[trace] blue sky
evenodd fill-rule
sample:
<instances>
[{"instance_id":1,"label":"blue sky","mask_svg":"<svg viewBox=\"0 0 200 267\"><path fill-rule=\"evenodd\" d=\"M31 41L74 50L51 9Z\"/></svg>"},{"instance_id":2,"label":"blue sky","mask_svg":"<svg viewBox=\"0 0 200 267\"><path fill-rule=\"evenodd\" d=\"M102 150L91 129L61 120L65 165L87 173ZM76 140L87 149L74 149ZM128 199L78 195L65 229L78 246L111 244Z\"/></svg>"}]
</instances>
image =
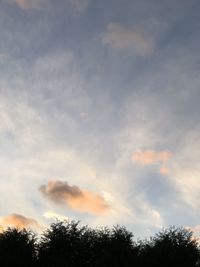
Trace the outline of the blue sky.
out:
<instances>
[{"instance_id":1,"label":"blue sky","mask_svg":"<svg viewBox=\"0 0 200 267\"><path fill-rule=\"evenodd\" d=\"M200 92L199 63L200 26L199 17L200 3L196 0L159 1L139 0L57 0L0 0L0 7L0 165L0 192L1 198L0 209L1 225L46 226L56 217L74 219L93 226L122 224L126 226L138 236L148 236L163 227L171 225L179 225L192 228L198 233L200 221L199 195L200 191L200 147L199 104Z\"/></svg>"}]
</instances>

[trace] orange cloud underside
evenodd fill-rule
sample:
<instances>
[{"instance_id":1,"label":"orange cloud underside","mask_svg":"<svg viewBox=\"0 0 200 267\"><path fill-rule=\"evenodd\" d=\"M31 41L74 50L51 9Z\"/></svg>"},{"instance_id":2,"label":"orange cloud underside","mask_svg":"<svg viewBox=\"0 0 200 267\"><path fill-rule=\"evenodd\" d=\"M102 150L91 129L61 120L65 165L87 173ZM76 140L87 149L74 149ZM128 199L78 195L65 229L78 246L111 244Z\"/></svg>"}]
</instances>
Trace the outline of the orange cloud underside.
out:
<instances>
[{"instance_id":1,"label":"orange cloud underside","mask_svg":"<svg viewBox=\"0 0 200 267\"><path fill-rule=\"evenodd\" d=\"M106 201L101 195L91 192L83 190L76 186L70 186L67 182L57 181L49 181L49 182L46 186L44 185L40 187L40 191L44 196L48 198L55 203L65 205L72 209L73 209L79 212L85 212L98 215L98 214L102 214L106 212L109 208L109 206Z\"/></svg>"},{"instance_id":2,"label":"orange cloud underside","mask_svg":"<svg viewBox=\"0 0 200 267\"><path fill-rule=\"evenodd\" d=\"M100 196L96 194L90 192L84 191L82 191L82 195L79 197L74 197L76 198L70 197L66 197L66 204L68 204L71 208L81 212L85 211L90 213L97 214L101 214L105 212L108 208L108 205L106 204L104 199Z\"/></svg>"},{"instance_id":3,"label":"orange cloud underside","mask_svg":"<svg viewBox=\"0 0 200 267\"><path fill-rule=\"evenodd\" d=\"M37 221L31 218L27 218L27 217L17 214L13 214L3 217L0 218L0 231L2 232L4 228L12 227L21 229L26 228L31 228L40 229L41 227Z\"/></svg>"}]
</instances>

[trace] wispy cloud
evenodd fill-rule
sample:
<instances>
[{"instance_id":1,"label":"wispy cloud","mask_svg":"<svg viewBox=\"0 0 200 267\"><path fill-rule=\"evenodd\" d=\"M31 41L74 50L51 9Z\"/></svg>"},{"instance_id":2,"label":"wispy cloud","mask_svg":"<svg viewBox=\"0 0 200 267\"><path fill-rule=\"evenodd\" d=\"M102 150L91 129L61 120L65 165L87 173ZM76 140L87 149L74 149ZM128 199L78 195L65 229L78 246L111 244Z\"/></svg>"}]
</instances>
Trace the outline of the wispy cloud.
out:
<instances>
[{"instance_id":1,"label":"wispy cloud","mask_svg":"<svg viewBox=\"0 0 200 267\"><path fill-rule=\"evenodd\" d=\"M194 240L198 242L200 245L200 225L195 225L197 226L189 227L185 227L186 230L187 228L187 230L192 232L193 234L193 238L192 236L193 240Z\"/></svg>"},{"instance_id":2,"label":"wispy cloud","mask_svg":"<svg viewBox=\"0 0 200 267\"><path fill-rule=\"evenodd\" d=\"M167 166L162 166L160 169L160 173L166 175L164 174L169 174L170 172L169 168L165 167Z\"/></svg>"},{"instance_id":3,"label":"wispy cloud","mask_svg":"<svg viewBox=\"0 0 200 267\"><path fill-rule=\"evenodd\" d=\"M140 2L128 0L122 10L119 1L91 1L91 9L88 0L2 0L0 4L1 20L0 24L2 36L0 62L2 66L0 84L0 97L1 169L0 180L1 214L10 214L13 210L20 214L28 214L39 221L44 211L52 210L53 201L42 201L35 190L40 185L45 184L48 188L48 180L44 182L44 177L74 177L68 180L69 184L78 184L83 197L68 197L69 201L63 197L62 206L54 206L53 212L90 221L92 224L127 224L140 225L140 232L144 233L141 225L151 225L172 224L184 223L187 218L187 225L199 224L199 193L200 189L199 108L198 101L199 97L198 52L199 36L195 27L198 14L190 19L192 10L199 10L190 1L185 5L173 4L169 1L155 5L146 0ZM109 212L102 216L88 216L73 211L94 213L94 208L88 208L82 188L102 194L103 202L110 206ZM157 149L158 146L173 151L173 158L166 161ZM85 10L87 14L78 20L73 16ZM162 179L155 171L168 176ZM142 55L151 55L152 51L154 58L147 58ZM74 208L75 199L80 204ZM102 193L108 190L111 196ZM184 208L187 203L191 208ZM7 60L3 53L9 55ZM145 148L154 151L149 153ZM196 133L196 137L189 132ZM180 26L187 24L186 28Z\"/></svg>"},{"instance_id":4,"label":"wispy cloud","mask_svg":"<svg viewBox=\"0 0 200 267\"><path fill-rule=\"evenodd\" d=\"M163 151L145 150L141 150L135 152L132 157L132 161L137 164L142 165L146 165L161 164L160 170L159 170L161 174L167 174L169 173L169 169L166 167L166 163L171 159L172 155L169 151Z\"/></svg>"},{"instance_id":5,"label":"wispy cloud","mask_svg":"<svg viewBox=\"0 0 200 267\"><path fill-rule=\"evenodd\" d=\"M108 24L106 33L103 34L102 39L102 43L105 44L110 45L113 49L120 50L124 50L132 48L133 49L139 54L143 55L151 53L153 50L153 42L148 38L143 35L141 31L136 31L126 28L120 24L118 23L111 23L109 24Z\"/></svg>"},{"instance_id":6,"label":"wispy cloud","mask_svg":"<svg viewBox=\"0 0 200 267\"><path fill-rule=\"evenodd\" d=\"M135 162L142 165L149 165L159 163L165 163L170 160L171 156L172 156L170 152L166 151L162 151L158 152L153 150L146 150L142 151L138 151L134 153L132 158L134 162Z\"/></svg>"},{"instance_id":7,"label":"wispy cloud","mask_svg":"<svg viewBox=\"0 0 200 267\"><path fill-rule=\"evenodd\" d=\"M48 211L44 213L43 216L44 217L47 219L52 219L65 220L69 220L69 218L65 216L59 214L52 211Z\"/></svg>"},{"instance_id":8,"label":"wispy cloud","mask_svg":"<svg viewBox=\"0 0 200 267\"><path fill-rule=\"evenodd\" d=\"M44 5L42 4L49 3L50 5L50 1L48 0L10 0L13 2L17 4L20 8L26 10L35 9L39 9ZM70 6L73 11L80 13L84 11L87 7L90 1L91 0L66 0L66 4Z\"/></svg>"},{"instance_id":9,"label":"wispy cloud","mask_svg":"<svg viewBox=\"0 0 200 267\"><path fill-rule=\"evenodd\" d=\"M91 192L83 190L76 186L71 186L66 182L60 181L56 180L58 181L51 181L46 185L42 185L39 189L41 193L52 201L57 204L66 205L70 208L75 210L79 212L84 212L98 215L104 213L109 209L109 205L101 195Z\"/></svg>"},{"instance_id":10,"label":"wispy cloud","mask_svg":"<svg viewBox=\"0 0 200 267\"><path fill-rule=\"evenodd\" d=\"M199 215L199 202L198 197L199 199L200 185L200 166L199 159L200 155L199 144L199 139L200 137L199 130L195 129L187 133L182 139L181 146L176 156L176 161L174 162L172 167L173 177L182 195L183 200L191 206L195 210L195 214Z\"/></svg>"},{"instance_id":11,"label":"wispy cloud","mask_svg":"<svg viewBox=\"0 0 200 267\"><path fill-rule=\"evenodd\" d=\"M20 229L27 228L32 228L37 230L41 230L42 227L35 219L26 217L22 215L18 214L10 214L10 215L3 217L0 218L0 228L2 229L6 229L8 227L15 227Z\"/></svg>"},{"instance_id":12,"label":"wispy cloud","mask_svg":"<svg viewBox=\"0 0 200 267\"><path fill-rule=\"evenodd\" d=\"M22 9L27 10L32 9L36 9L40 8L43 1L44 0L13 0L13 2L14 2Z\"/></svg>"}]
</instances>

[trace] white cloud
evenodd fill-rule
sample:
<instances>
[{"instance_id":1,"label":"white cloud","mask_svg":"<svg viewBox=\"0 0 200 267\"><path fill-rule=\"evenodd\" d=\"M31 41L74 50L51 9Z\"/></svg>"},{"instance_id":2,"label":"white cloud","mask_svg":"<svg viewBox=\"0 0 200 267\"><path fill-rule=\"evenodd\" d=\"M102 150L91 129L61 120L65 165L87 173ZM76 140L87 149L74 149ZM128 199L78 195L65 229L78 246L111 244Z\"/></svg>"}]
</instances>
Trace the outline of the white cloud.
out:
<instances>
[{"instance_id":1,"label":"white cloud","mask_svg":"<svg viewBox=\"0 0 200 267\"><path fill-rule=\"evenodd\" d=\"M44 217L47 219L57 219L61 221L66 220L70 220L69 217L67 217L63 215L61 215L55 212L51 211L48 211L44 213L43 216Z\"/></svg>"},{"instance_id":2,"label":"white cloud","mask_svg":"<svg viewBox=\"0 0 200 267\"><path fill-rule=\"evenodd\" d=\"M124 125L118 125L118 131L113 131L112 136L116 151L112 152L116 158L105 166L99 158L98 150L102 149L105 155L109 153L106 149L109 145L107 138L103 146L99 141L99 135L93 137L95 141L95 149L91 144L91 135L80 135L80 128L73 116L76 112L80 122L80 114L84 109L90 114L90 98L85 89L87 84L77 70L72 55L51 55L51 57L40 58L29 70L31 78L23 77L24 82L15 82L15 88L18 88L19 98L11 90L5 86L4 98L1 97L1 127L2 138L11 133L5 139L9 141L14 136L16 141L12 147L7 146L2 152L1 157L3 167L1 171L1 186L1 194L7 208L17 207L17 212L27 213L30 208L33 213L50 209L52 207L39 199L37 208L31 202L38 200L34 188L53 177L70 177L69 184L78 184L81 188L88 185L90 190L111 190L111 195L105 194L107 199L115 203L110 215L103 218L91 220L92 224L123 223L140 224L162 226L162 217L156 207L151 206L145 198L136 199L133 195L141 195L134 186L135 178L141 177L137 167L130 164L131 154L139 148L144 148L150 147L156 150L156 145L164 141L159 131L171 117L167 117L163 104L159 102L160 98L151 93L151 88L141 94L129 95L121 109L123 115ZM3 185L7 179L9 183L8 192L14 192L13 201L4 195ZM18 150L13 160L5 157L5 150L9 150L11 157L14 150ZM25 92L30 96L26 98L20 90L24 87L31 89ZM73 134L73 141L69 140L69 132ZM82 150L81 143L84 143L87 148ZM190 145L187 140L188 152L183 152L188 154ZM181 182L182 172L177 179ZM162 107L162 112L156 112ZM60 209L55 212L61 214ZM107 101L106 105L113 104ZM142 207L139 211L135 208ZM76 144L80 140L80 146ZM198 154L193 158L199 158ZM33 103L29 100L35 99ZM67 216L71 217L70 212ZM127 175L126 168L129 172Z\"/></svg>"},{"instance_id":3,"label":"white cloud","mask_svg":"<svg viewBox=\"0 0 200 267\"><path fill-rule=\"evenodd\" d=\"M199 200L200 184L200 168L199 157L200 159L199 140L200 140L199 131L192 130L186 134L182 140L180 147L173 162L172 167L171 174L171 178L179 189L182 195L183 200L190 205L199 213L199 207L200 209L198 198Z\"/></svg>"}]
</instances>

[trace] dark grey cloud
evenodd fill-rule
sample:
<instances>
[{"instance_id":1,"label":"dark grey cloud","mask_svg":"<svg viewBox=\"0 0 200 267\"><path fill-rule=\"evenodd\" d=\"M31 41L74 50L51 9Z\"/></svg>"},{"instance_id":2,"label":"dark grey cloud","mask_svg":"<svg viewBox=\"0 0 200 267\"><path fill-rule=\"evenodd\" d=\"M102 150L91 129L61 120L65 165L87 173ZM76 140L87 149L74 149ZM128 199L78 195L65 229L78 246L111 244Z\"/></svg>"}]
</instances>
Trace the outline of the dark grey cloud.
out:
<instances>
[{"instance_id":1,"label":"dark grey cloud","mask_svg":"<svg viewBox=\"0 0 200 267\"><path fill-rule=\"evenodd\" d=\"M81 197L82 195L82 193L80 189L76 186L71 186L67 183L69 182L55 181L50 181L46 187L46 185L42 185L39 189L40 192L45 196L52 200L53 202L58 203L64 203L67 197L73 197L71 198Z\"/></svg>"}]
</instances>

